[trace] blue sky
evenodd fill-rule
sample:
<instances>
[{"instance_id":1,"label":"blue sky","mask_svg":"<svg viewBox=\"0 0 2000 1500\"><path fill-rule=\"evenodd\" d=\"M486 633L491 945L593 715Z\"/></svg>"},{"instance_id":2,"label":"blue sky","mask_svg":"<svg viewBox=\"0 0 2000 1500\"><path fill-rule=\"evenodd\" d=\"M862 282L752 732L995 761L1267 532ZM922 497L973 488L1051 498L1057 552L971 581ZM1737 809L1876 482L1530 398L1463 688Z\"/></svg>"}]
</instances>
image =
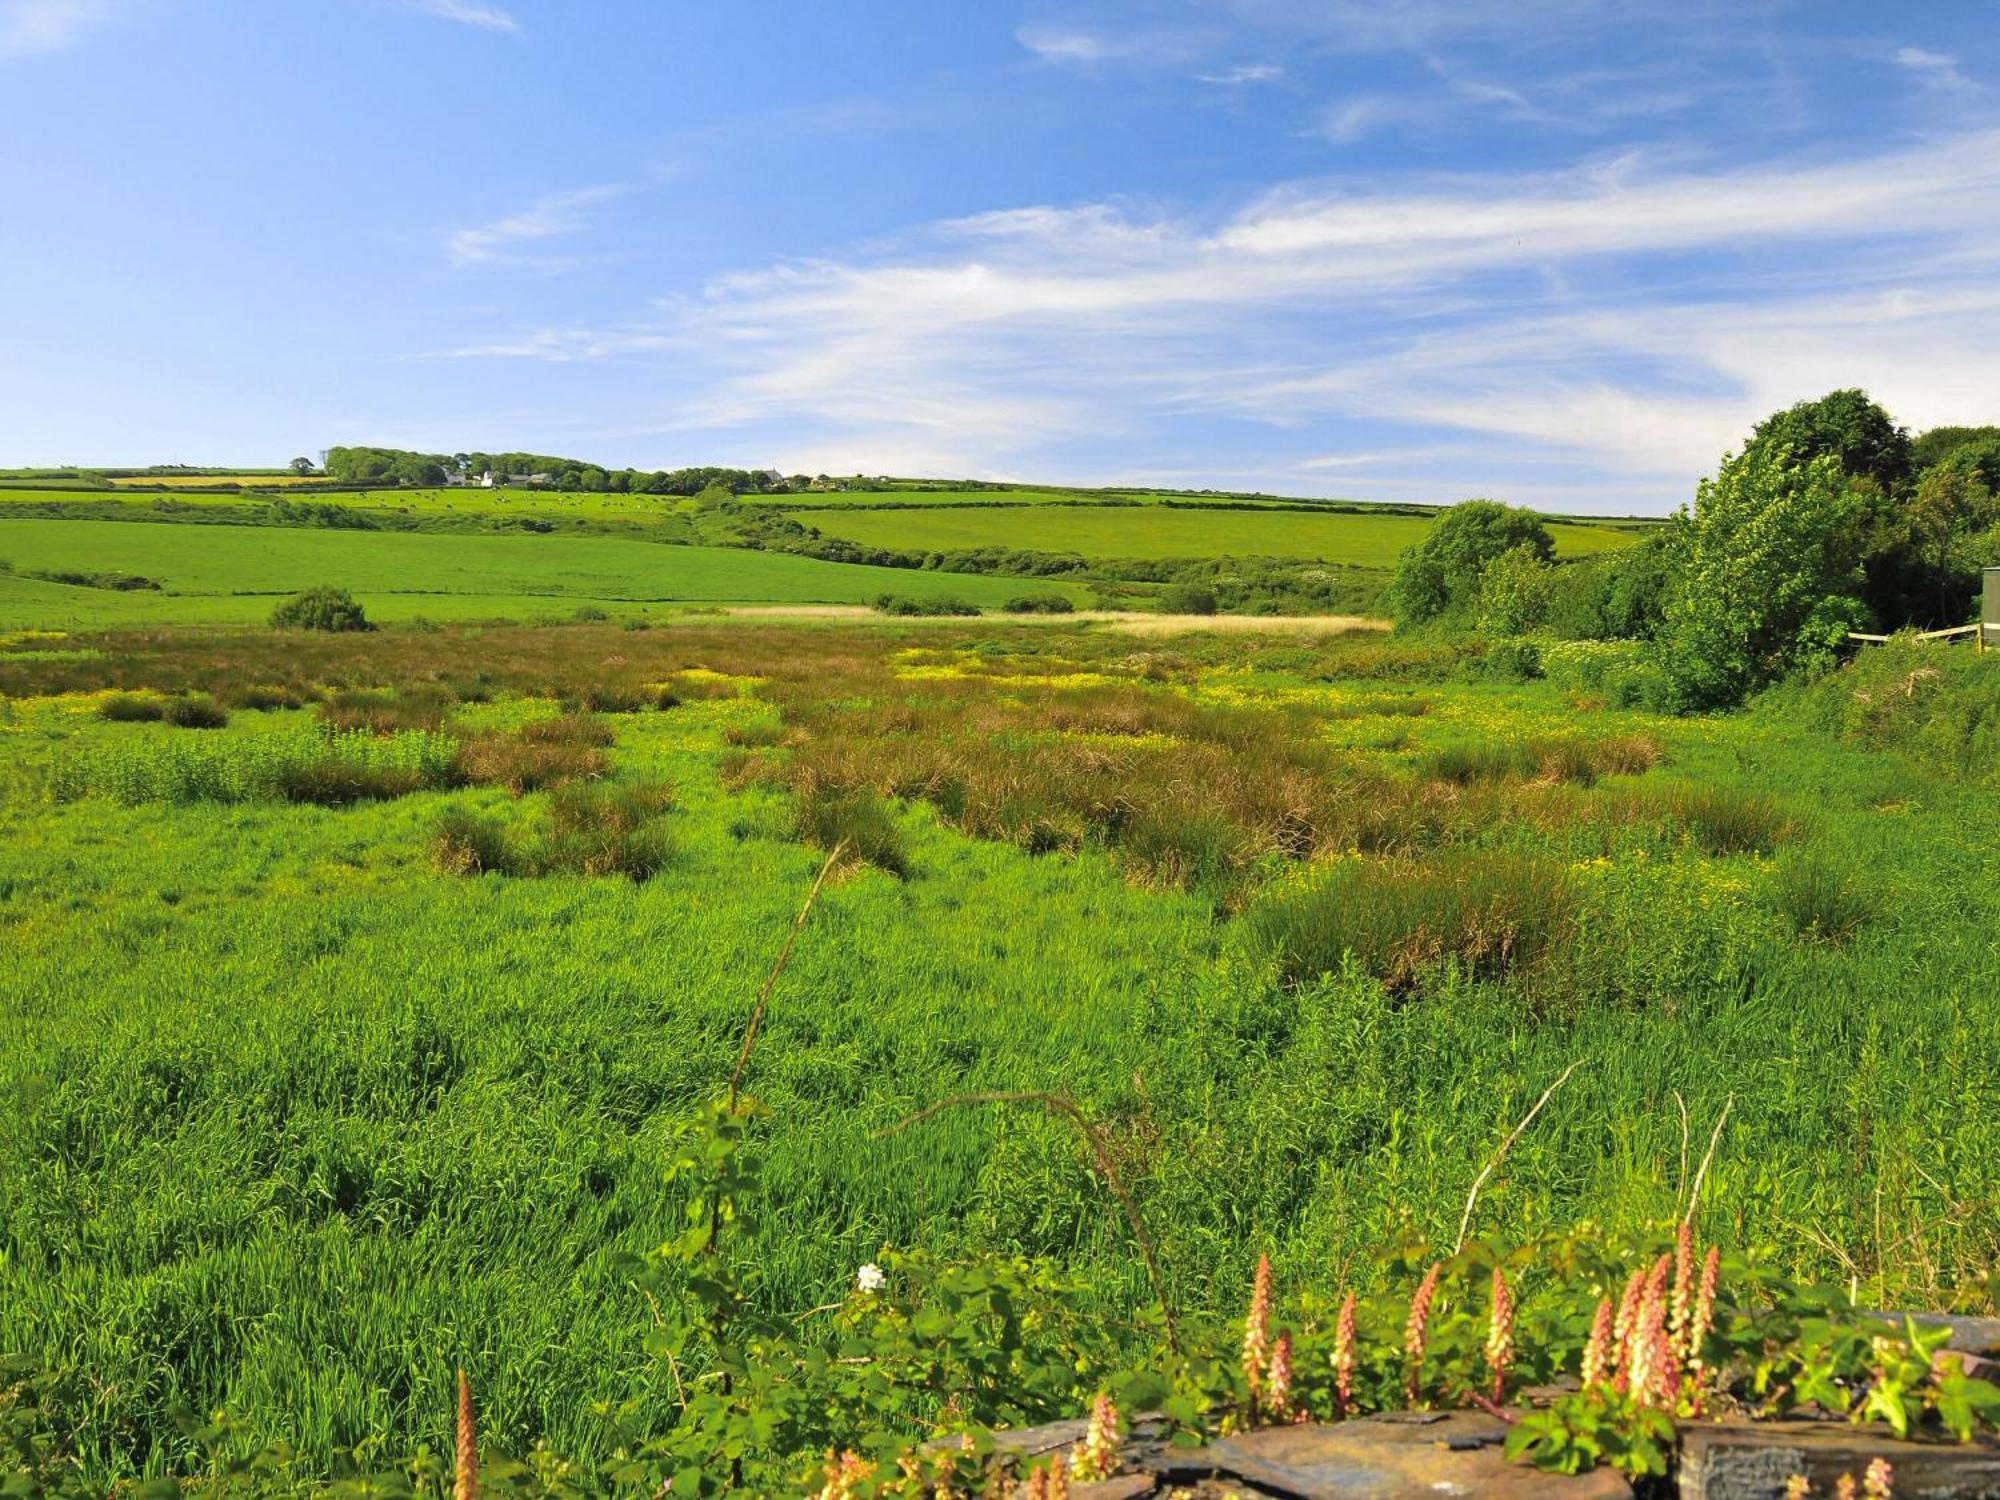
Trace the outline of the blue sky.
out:
<instances>
[{"instance_id":1,"label":"blue sky","mask_svg":"<svg viewBox=\"0 0 2000 1500\"><path fill-rule=\"evenodd\" d=\"M1666 510L1768 409L1858 383L1913 427L2000 419L2000 3L1705 4L1705 0L1154 0L0 0L0 463L276 462L338 442L548 451L649 468L700 462L1076 482L1144 482L1442 502L1478 493L1586 513Z\"/></svg>"}]
</instances>

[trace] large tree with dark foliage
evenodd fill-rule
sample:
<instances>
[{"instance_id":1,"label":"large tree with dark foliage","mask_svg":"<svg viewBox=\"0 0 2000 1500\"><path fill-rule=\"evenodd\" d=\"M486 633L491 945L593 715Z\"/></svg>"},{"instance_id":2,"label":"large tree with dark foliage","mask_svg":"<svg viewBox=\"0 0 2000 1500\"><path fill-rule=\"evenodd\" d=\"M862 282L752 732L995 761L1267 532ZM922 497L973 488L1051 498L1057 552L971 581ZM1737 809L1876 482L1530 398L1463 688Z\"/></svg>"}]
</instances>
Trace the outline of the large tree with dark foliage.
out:
<instances>
[{"instance_id":1,"label":"large tree with dark foliage","mask_svg":"<svg viewBox=\"0 0 2000 1500\"><path fill-rule=\"evenodd\" d=\"M1835 458L1842 474L1851 479L1871 479L1886 492L1895 493L1913 478L1914 464L1910 435L1861 389L1841 389L1813 401L1800 402L1763 420L1752 433L1750 448L1789 448L1795 461L1803 464L1828 454Z\"/></svg>"}]
</instances>

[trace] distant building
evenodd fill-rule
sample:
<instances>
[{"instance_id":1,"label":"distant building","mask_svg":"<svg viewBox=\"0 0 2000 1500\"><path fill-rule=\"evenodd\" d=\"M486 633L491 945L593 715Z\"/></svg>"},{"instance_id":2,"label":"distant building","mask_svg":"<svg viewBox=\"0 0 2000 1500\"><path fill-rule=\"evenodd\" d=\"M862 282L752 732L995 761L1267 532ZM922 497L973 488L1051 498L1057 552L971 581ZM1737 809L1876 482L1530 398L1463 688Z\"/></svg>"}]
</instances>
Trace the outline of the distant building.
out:
<instances>
[{"instance_id":1,"label":"distant building","mask_svg":"<svg viewBox=\"0 0 2000 1500\"><path fill-rule=\"evenodd\" d=\"M759 472L757 476L764 485L774 488L784 486L786 482L785 476L779 471L775 469L767 469Z\"/></svg>"}]
</instances>

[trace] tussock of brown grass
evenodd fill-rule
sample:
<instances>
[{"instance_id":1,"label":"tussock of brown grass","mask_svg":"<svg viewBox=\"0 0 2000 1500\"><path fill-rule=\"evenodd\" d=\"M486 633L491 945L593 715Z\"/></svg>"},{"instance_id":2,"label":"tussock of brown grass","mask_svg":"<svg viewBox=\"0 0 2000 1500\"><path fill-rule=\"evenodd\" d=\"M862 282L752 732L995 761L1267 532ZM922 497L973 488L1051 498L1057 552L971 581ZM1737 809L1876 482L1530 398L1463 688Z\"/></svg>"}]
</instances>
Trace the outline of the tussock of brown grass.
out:
<instances>
[{"instance_id":1,"label":"tussock of brown grass","mask_svg":"<svg viewBox=\"0 0 2000 1500\"><path fill-rule=\"evenodd\" d=\"M604 775L609 766L608 757L595 745L570 742L539 742L512 736L484 735L467 739L459 749L457 759L460 776L465 782L501 786L518 795Z\"/></svg>"}]
</instances>

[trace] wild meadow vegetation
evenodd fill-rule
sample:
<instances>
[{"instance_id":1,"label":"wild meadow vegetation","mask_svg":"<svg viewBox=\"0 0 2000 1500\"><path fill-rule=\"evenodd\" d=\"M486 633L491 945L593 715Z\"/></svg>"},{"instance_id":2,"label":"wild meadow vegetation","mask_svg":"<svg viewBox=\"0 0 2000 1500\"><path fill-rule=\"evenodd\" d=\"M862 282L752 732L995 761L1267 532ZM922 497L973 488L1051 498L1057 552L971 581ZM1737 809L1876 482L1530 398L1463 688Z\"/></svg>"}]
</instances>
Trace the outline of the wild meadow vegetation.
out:
<instances>
[{"instance_id":1,"label":"wild meadow vegetation","mask_svg":"<svg viewBox=\"0 0 2000 1500\"><path fill-rule=\"evenodd\" d=\"M1855 391L1774 415L1665 526L1583 528L1479 500L1430 516L1212 498L899 487L699 470L596 478L535 455L472 455L527 487L434 490L457 458L339 449L344 497L225 494L103 498L113 479L24 499L0 526L0 1088L0 1467L13 1494L95 1493L149 1481L259 1492L492 1490L571 1494L1012 1494L983 1429L1096 1412L1067 1474L1113 1473L1124 1413L1153 1409L1184 1439L1415 1405L1508 1407L1527 1385L1564 1385L1512 1424L1508 1452L1551 1470L1667 1471L1677 1424L1717 1415L1852 1415L1939 1437L2000 1426L2000 1392L1868 1308L1993 1313L2000 1298L2000 1051L2000 655L1878 634L1961 621L1995 537L1991 433L1911 439ZM686 608L709 600L873 604L873 611L722 620ZM1304 613L1285 630L1189 628L1217 611ZM1069 614L1104 603L1159 611L1154 631ZM1363 596L1394 611L1395 630L1326 612ZM1205 548L1230 528L1267 539L1247 562Z\"/></svg>"},{"instance_id":2,"label":"wild meadow vegetation","mask_svg":"<svg viewBox=\"0 0 2000 1500\"><path fill-rule=\"evenodd\" d=\"M1594 1280L1558 1274L1578 1229L1615 1280L1700 1186L1702 1235L1729 1247L1741 1295L1803 1278L1869 1305L1991 1310L2000 1167L1985 1141L1999 1088L1994 657L1895 647L1731 717L1672 718L1521 673L1518 655L1475 639L1199 635L1146 639L1061 623L703 624L23 636L0 649L4 1072L11 1128L0 1142L0 1349L25 1358L11 1430L87 1481L226 1466L282 1439L293 1476L371 1470L450 1437L453 1371L468 1370L491 1452L526 1456L543 1439L581 1474L733 1474L720 1454L755 1428L746 1486L815 1470L824 1448L1078 1411L1119 1371L1172 1369L1190 1422L1222 1421L1243 1393L1167 1356L1162 1307L1183 1349L1216 1348L1263 1251L1288 1270L1302 1342L1334 1335L1329 1298L1353 1288L1388 1392L1412 1267L1444 1255L1452 1330L1481 1318L1493 1254L1555 1329L1527 1364L1583 1347ZM718 1113L759 992L829 854L833 865L762 1008L737 1110ZM1513 1122L1575 1065L1482 1191L1466 1249L1450 1257L1474 1177ZM722 1281L708 1247L719 1193L743 1219ZM877 1377L810 1375L859 1339ZM1472 1337L1433 1373L1483 1383Z\"/></svg>"}]
</instances>

